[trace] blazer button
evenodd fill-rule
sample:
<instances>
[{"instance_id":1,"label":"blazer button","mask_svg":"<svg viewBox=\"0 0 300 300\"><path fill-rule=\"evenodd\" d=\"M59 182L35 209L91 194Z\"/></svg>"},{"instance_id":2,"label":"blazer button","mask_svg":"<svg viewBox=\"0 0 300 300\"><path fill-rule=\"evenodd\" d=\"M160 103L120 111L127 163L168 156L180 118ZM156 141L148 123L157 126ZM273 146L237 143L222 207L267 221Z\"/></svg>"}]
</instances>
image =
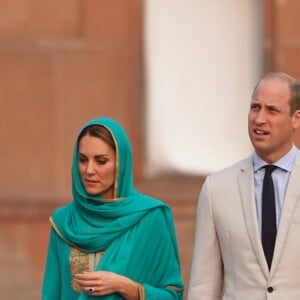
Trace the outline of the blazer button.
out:
<instances>
[{"instance_id":1,"label":"blazer button","mask_svg":"<svg viewBox=\"0 0 300 300\"><path fill-rule=\"evenodd\" d=\"M270 294L271 293L274 291L273 287L268 287L267 290Z\"/></svg>"}]
</instances>

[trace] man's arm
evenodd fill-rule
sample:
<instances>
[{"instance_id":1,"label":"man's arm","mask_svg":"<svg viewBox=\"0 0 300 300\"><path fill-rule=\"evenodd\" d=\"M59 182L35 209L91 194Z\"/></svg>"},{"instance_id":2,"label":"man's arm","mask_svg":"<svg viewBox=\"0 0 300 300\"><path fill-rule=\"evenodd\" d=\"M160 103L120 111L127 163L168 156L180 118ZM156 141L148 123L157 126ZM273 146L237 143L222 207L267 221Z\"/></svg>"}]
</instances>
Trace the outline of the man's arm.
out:
<instances>
[{"instance_id":1,"label":"man's arm","mask_svg":"<svg viewBox=\"0 0 300 300\"><path fill-rule=\"evenodd\" d=\"M195 236L194 248L188 296L188 300L221 300L223 292L223 266L221 256L219 243L214 221L213 210L210 194L210 178L207 177L200 194L198 202L196 219Z\"/></svg>"}]
</instances>

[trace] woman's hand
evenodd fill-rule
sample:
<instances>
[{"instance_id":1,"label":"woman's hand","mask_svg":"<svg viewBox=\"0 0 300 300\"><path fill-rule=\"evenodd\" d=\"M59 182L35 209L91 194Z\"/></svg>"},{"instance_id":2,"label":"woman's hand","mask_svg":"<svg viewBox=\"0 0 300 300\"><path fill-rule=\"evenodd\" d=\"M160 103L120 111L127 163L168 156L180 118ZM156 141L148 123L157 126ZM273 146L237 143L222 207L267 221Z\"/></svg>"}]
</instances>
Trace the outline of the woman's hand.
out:
<instances>
[{"instance_id":1,"label":"woman's hand","mask_svg":"<svg viewBox=\"0 0 300 300\"><path fill-rule=\"evenodd\" d=\"M124 276L119 275L115 273L106 271L97 271L95 272L89 272L79 273L74 276L74 278L85 292L90 295L101 296L110 294L114 293L118 293L122 295L125 299L132 300L139 300L139 284L135 282Z\"/></svg>"}]
</instances>

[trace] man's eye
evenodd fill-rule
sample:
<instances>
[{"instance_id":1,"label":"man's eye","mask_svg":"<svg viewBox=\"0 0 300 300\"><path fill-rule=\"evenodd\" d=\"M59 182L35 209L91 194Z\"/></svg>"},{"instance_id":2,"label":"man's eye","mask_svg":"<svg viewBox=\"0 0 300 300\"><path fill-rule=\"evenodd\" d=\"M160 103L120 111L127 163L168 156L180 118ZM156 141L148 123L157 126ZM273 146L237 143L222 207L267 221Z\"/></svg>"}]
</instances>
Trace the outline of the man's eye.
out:
<instances>
[{"instance_id":1,"label":"man's eye","mask_svg":"<svg viewBox=\"0 0 300 300\"><path fill-rule=\"evenodd\" d=\"M252 107L251 105L251 110L254 111L258 111L259 110L259 106L257 105L253 105Z\"/></svg>"},{"instance_id":2,"label":"man's eye","mask_svg":"<svg viewBox=\"0 0 300 300\"><path fill-rule=\"evenodd\" d=\"M272 112L276 112L279 111L275 108L270 107L272 108L268 109Z\"/></svg>"}]
</instances>

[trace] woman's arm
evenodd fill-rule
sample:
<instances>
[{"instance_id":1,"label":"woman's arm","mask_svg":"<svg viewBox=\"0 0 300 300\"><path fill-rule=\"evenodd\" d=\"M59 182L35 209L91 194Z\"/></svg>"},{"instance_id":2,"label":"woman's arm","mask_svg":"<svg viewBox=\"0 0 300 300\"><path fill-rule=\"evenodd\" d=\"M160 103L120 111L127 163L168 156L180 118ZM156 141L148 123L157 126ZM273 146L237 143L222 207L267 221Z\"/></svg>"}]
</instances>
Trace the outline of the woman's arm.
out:
<instances>
[{"instance_id":1,"label":"woman's arm","mask_svg":"<svg viewBox=\"0 0 300 300\"><path fill-rule=\"evenodd\" d=\"M74 276L75 279L85 292L90 295L97 296L102 296L111 294L116 293L120 294L124 299L131 300L158 299L165 299L163 300L172 299L182 299L182 291L178 290L176 292L176 288L172 287L166 288L160 288L154 287L148 284L142 285L124 276L122 276L112 272L102 271L97 271L95 272L89 272L79 273Z\"/></svg>"},{"instance_id":2,"label":"woman's arm","mask_svg":"<svg viewBox=\"0 0 300 300\"><path fill-rule=\"evenodd\" d=\"M112 272L104 271L96 271L94 272L89 272L79 273L74 276L74 278L86 293L95 296L102 296L111 294L116 293L120 294L124 298L130 300L140 300L139 293L140 285L132 280L126 277Z\"/></svg>"},{"instance_id":3,"label":"woman's arm","mask_svg":"<svg viewBox=\"0 0 300 300\"><path fill-rule=\"evenodd\" d=\"M171 300L179 300L183 298L183 291L184 287L180 275L180 265L175 231L171 212L168 208L151 210L139 223L117 241L117 247L109 247L103 257L101 268L93 272L85 272L76 274L74 278L87 294L96 296L114 294L119 294L124 298L130 300L158 299ZM116 259L120 253L122 254L120 265ZM125 268L121 267L122 260L125 261Z\"/></svg>"},{"instance_id":4,"label":"woman's arm","mask_svg":"<svg viewBox=\"0 0 300 300\"><path fill-rule=\"evenodd\" d=\"M56 235L52 228L50 235L46 264L45 268L43 281L42 288L42 300L61 300L61 280L60 276L59 263L57 253Z\"/></svg>"}]
</instances>

